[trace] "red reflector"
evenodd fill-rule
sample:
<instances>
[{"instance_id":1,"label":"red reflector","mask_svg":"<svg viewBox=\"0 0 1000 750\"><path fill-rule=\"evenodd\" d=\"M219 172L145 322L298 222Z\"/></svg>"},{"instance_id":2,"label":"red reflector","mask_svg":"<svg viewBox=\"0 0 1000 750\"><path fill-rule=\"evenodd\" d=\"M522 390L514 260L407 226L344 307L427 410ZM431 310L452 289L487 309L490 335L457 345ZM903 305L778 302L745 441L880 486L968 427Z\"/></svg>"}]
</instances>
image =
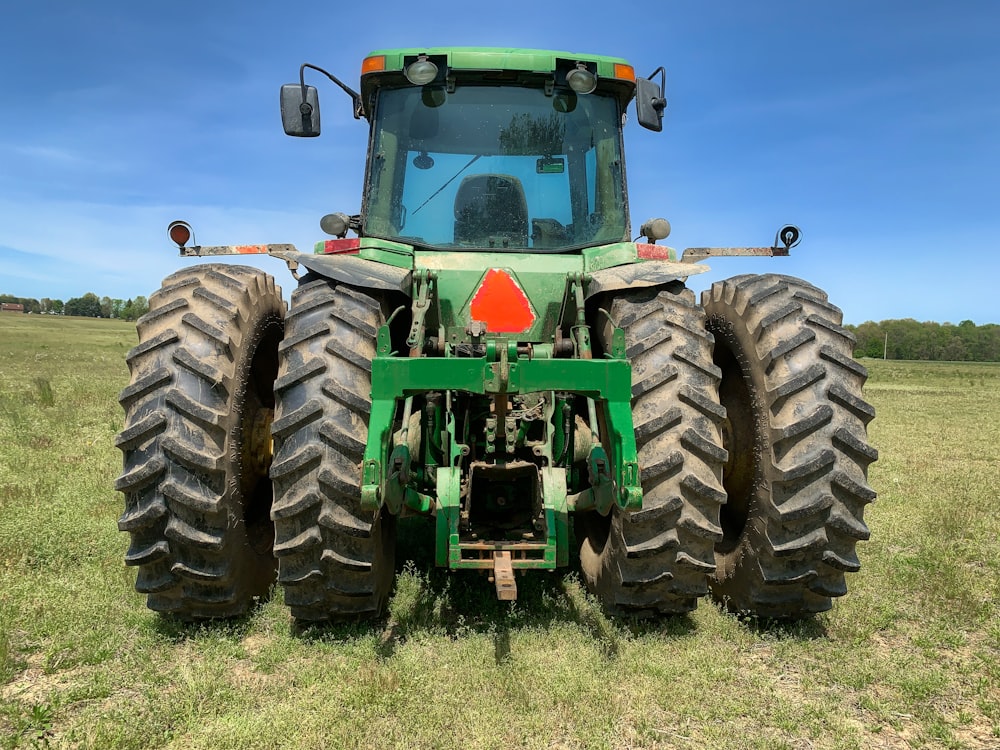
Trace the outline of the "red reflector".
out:
<instances>
[{"instance_id":1,"label":"red reflector","mask_svg":"<svg viewBox=\"0 0 1000 750\"><path fill-rule=\"evenodd\" d=\"M536 318L529 301L524 292L506 271L494 268L488 270L481 284L473 297L470 307L470 313L473 320L485 323L488 332L499 333L513 333L522 332L531 327Z\"/></svg>"},{"instance_id":2,"label":"red reflector","mask_svg":"<svg viewBox=\"0 0 1000 750\"><path fill-rule=\"evenodd\" d=\"M360 246L360 238L346 238L344 239L326 240L323 244L323 254L355 254L359 252Z\"/></svg>"},{"instance_id":3,"label":"red reflector","mask_svg":"<svg viewBox=\"0 0 1000 750\"><path fill-rule=\"evenodd\" d=\"M644 243L636 243L637 254L640 259L651 260L676 260L676 252L666 246Z\"/></svg>"}]
</instances>

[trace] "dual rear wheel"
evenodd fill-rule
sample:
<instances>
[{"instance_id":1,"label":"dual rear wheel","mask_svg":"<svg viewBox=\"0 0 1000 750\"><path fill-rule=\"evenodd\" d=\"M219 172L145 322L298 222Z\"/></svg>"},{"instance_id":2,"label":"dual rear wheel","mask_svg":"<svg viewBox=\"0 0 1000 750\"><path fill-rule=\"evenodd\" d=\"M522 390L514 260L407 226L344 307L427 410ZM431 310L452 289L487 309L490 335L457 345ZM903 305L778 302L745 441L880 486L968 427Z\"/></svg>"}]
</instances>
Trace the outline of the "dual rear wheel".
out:
<instances>
[{"instance_id":1,"label":"dual rear wheel","mask_svg":"<svg viewBox=\"0 0 1000 750\"><path fill-rule=\"evenodd\" d=\"M642 511L628 514L613 510L605 520L591 514L578 519L583 573L588 585L610 611L671 613L692 610L706 586L714 599L730 610L770 618L797 618L831 608L831 598L846 593L845 573L859 570L856 543L869 537L862 513L875 494L867 483L867 466L878 457L865 434L874 412L861 395L867 372L852 358L854 336L842 326L842 315L821 290L796 278L775 275L745 275L718 282L703 294L701 307L694 305L691 293L683 288L621 293L610 303L611 318L624 330L633 372L633 411L644 495Z\"/></svg>"},{"instance_id":2,"label":"dual rear wheel","mask_svg":"<svg viewBox=\"0 0 1000 750\"><path fill-rule=\"evenodd\" d=\"M391 514L366 512L360 506L359 467L366 444L375 335L386 314L373 296L319 279L299 286L288 317L273 278L253 268L212 263L183 270L167 278L138 325L141 342L127 355L132 381L120 396L127 420L117 442L124 455L124 471L116 484L127 500L118 526L132 537L125 563L138 567L136 586L152 609L188 619L237 616L280 581L293 615L300 620L353 619L380 614L392 589L396 522ZM769 617L798 617L830 608L831 597L846 593L844 573L858 570L855 542L868 537L862 510L875 497L866 480L867 465L878 456L865 437L873 412L860 393L867 373L851 358L853 338L822 291L791 276L740 276L714 284L698 304L684 285L617 294L606 303L615 325L624 329L633 376L633 412L644 497L642 511L582 514L576 522L583 579L608 610L619 613L668 614L689 611L706 592L733 610ZM595 329L598 343L610 349L611 326Z\"/></svg>"},{"instance_id":3,"label":"dual rear wheel","mask_svg":"<svg viewBox=\"0 0 1000 750\"><path fill-rule=\"evenodd\" d=\"M267 595L277 579L294 616L306 621L375 615L383 609L393 581L394 516L368 514L360 508L359 468L366 440L375 334L384 318L379 303L367 295L320 280L305 284L293 293L293 308L286 321L281 293L269 275L243 266L209 264L178 271L150 299L150 311L138 323L140 343L126 356L132 380L119 396L127 418L116 443L124 454L124 469L115 486L126 495L119 527L132 537L125 564L138 567L136 587L151 609L187 620L237 616Z\"/></svg>"}]
</instances>

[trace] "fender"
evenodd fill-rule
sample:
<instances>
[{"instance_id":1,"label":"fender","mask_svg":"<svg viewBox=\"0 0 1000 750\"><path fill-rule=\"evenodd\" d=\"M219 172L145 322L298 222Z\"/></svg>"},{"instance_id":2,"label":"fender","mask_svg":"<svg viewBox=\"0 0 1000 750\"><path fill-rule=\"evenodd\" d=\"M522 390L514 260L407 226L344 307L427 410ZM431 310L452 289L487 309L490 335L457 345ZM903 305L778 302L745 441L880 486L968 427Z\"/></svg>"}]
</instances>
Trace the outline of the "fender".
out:
<instances>
[{"instance_id":1,"label":"fender","mask_svg":"<svg viewBox=\"0 0 1000 750\"><path fill-rule=\"evenodd\" d=\"M707 266L699 264L677 262L665 260L652 260L636 263L630 263L601 270L589 274L589 282L585 296L586 300L600 293L628 289L662 286L678 280L682 281L693 275L703 273L711 269Z\"/></svg>"},{"instance_id":2,"label":"fender","mask_svg":"<svg viewBox=\"0 0 1000 750\"><path fill-rule=\"evenodd\" d=\"M270 252L270 254L288 262L296 263L317 274L348 285L360 288L402 292L408 296L411 294L412 270L367 260L351 255L321 255L290 251Z\"/></svg>"},{"instance_id":3,"label":"fender","mask_svg":"<svg viewBox=\"0 0 1000 750\"><path fill-rule=\"evenodd\" d=\"M178 247L181 257L194 257L265 254L285 261L292 271L300 265L320 275L355 287L388 291L399 291L410 297L411 293L412 270L367 260L353 255L319 255L300 252L291 244L200 246L187 244L193 237L193 231L190 225L183 221L173 221L168 228L168 234Z\"/></svg>"}]
</instances>

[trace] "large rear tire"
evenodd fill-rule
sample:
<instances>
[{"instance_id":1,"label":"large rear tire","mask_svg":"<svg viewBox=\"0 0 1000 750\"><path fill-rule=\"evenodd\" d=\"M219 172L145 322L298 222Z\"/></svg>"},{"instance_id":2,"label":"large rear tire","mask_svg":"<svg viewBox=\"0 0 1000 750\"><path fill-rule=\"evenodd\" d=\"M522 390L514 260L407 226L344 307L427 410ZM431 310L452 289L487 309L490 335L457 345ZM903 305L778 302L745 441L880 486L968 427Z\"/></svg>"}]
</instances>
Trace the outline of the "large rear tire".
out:
<instances>
[{"instance_id":1,"label":"large rear tire","mask_svg":"<svg viewBox=\"0 0 1000 750\"><path fill-rule=\"evenodd\" d=\"M124 428L115 442L123 452L123 471L115 486L125 494L125 508L118 527L131 535L126 564L138 567L136 590L146 594L149 608L185 619L225 617L243 614L255 598L267 596L277 571L272 553L273 529L269 519L271 488L267 473L269 454L269 428L273 406L272 385L277 373L277 350L283 334L284 303L272 277L252 268L217 263L183 269L165 279L161 288L150 297L150 311L138 321L139 344L126 355L132 379L119 398L126 415Z\"/></svg>"},{"instance_id":2,"label":"large rear tire","mask_svg":"<svg viewBox=\"0 0 1000 750\"><path fill-rule=\"evenodd\" d=\"M716 337L715 361L722 371L720 398L728 413L724 444L730 453L723 480L729 500L722 513L723 538L716 547L717 569L711 584L712 596L733 610L769 618L796 618L831 608L831 598L846 593L845 572L855 572L861 567L854 547L870 535L863 519L864 506L876 496L867 483L867 467L878 455L867 442L866 429L875 412L861 397L867 370L852 359L854 336L841 326L842 314L820 289L796 278L773 275L745 275L718 282L702 295L710 332Z\"/></svg>"},{"instance_id":3,"label":"large rear tire","mask_svg":"<svg viewBox=\"0 0 1000 750\"><path fill-rule=\"evenodd\" d=\"M720 507L725 500L720 479L726 456L721 444L720 427L726 414L716 398L720 374L712 359L712 337L705 331L703 311L695 304L693 293L678 283L666 289L618 293L610 303L611 318L625 331L627 354L632 366L632 408L643 492L642 510L628 513L613 509L606 518L592 512L576 516L576 529L581 542L580 559L585 581L610 612L624 614L674 614L694 610L698 598L707 593L707 579L715 569L714 544L723 536L719 523ZM604 350L609 350L612 327L608 323L596 331Z\"/></svg>"},{"instance_id":4,"label":"large rear tire","mask_svg":"<svg viewBox=\"0 0 1000 750\"><path fill-rule=\"evenodd\" d=\"M275 386L277 404L274 424L275 458L271 471L275 494L272 516L276 534L274 551L279 561L279 580L294 618L305 621L351 620L377 616L383 611L394 581L395 517L385 511L377 514L361 509L361 465L367 439L370 409L371 362L375 352L377 330L384 320L379 302L362 292L321 279L306 282L293 293L286 337L281 346L279 377Z\"/></svg>"}]
</instances>

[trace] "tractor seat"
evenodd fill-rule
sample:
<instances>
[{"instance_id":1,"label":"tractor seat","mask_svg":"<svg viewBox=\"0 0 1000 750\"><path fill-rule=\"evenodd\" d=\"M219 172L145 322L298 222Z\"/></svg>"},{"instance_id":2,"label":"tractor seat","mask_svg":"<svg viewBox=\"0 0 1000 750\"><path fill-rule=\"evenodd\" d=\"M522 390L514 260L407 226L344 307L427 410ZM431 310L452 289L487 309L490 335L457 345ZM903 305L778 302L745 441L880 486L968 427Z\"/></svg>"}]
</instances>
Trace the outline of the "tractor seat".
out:
<instances>
[{"instance_id":1,"label":"tractor seat","mask_svg":"<svg viewBox=\"0 0 1000 750\"><path fill-rule=\"evenodd\" d=\"M520 180L514 176L499 174L481 174L466 176L459 185L455 201L455 244L478 247L505 247L528 248L528 213L525 194Z\"/></svg>"}]
</instances>

